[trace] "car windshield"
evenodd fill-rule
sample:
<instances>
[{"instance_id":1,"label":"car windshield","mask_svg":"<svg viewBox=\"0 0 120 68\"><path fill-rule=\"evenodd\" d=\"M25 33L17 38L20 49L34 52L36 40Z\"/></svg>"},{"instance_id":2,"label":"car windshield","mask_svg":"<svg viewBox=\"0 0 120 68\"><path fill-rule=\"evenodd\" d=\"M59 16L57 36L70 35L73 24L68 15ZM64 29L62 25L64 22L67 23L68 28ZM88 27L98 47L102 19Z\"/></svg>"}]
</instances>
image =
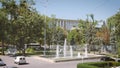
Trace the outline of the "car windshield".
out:
<instances>
[{"instance_id":1,"label":"car windshield","mask_svg":"<svg viewBox=\"0 0 120 68\"><path fill-rule=\"evenodd\" d=\"M19 59L22 60L22 58Z\"/></svg>"},{"instance_id":2,"label":"car windshield","mask_svg":"<svg viewBox=\"0 0 120 68\"><path fill-rule=\"evenodd\" d=\"M22 59L25 60L25 58Z\"/></svg>"}]
</instances>

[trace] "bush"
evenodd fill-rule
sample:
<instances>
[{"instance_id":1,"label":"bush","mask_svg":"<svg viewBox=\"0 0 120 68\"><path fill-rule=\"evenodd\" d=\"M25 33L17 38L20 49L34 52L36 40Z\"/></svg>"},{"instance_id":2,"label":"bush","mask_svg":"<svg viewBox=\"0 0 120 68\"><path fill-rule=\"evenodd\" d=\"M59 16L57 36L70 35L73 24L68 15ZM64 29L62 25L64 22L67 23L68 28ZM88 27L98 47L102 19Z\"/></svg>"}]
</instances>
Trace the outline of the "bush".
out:
<instances>
[{"instance_id":1,"label":"bush","mask_svg":"<svg viewBox=\"0 0 120 68\"><path fill-rule=\"evenodd\" d=\"M90 65L83 63L85 64L79 64L78 63L77 68L98 68L98 67Z\"/></svg>"},{"instance_id":2,"label":"bush","mask_svg":"<svg viewBox=\"0 0 120 68\"><path fill-rule=\"evenodd\" d=\"M34 53L36 51L32 48L27 48L26 51L28 53Z\"/></svg>"},{"instance_id":3,"label":"bush","mask_svg":"<svg viewBox=\"0 0 120 68\"><path fill-rule=\"evenodd\" d=\"M105 62L94 62L90 63L86 63L86 64L94 66L101 67L106 66L108 64Z\"/></svg>"},{"instance_id":4,"label":"bush","mask_svg":"<svg viewBox=\"0 0 120 68\"><path fill-rule=\"evenodd\" d=\"M2 52L2 48L0 48L0 52ZM4 48L4 52L5 51L8 49Z\"/></svg>"},{"instance_id":5,"label":"bush","mask_svg":"<svg viewBox=\"0 0 120 68\"><path fill-rule=\"evenodd\" d=\"M85 63L79 64L78 63L77 68L109 68L117 66L120 66L120 63L118 62L110 61L108 62L95 62Z\"/></svg>"}]
</instances>

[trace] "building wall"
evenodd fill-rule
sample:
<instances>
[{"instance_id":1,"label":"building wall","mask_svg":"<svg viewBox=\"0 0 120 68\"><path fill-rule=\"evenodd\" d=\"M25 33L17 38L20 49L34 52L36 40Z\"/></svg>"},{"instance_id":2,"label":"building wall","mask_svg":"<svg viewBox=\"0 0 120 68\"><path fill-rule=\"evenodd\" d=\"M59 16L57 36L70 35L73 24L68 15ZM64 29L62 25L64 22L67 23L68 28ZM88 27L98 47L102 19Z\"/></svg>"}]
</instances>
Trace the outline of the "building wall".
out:
<instances>
[{"instance_id":1,"label":"building wall","mask_svg":"<svg viewBox=\"0 0 120 68\"><path fill-rule=\"evenodd\" d=\"M67 30L69 30L74 26L76 26L77 27L79 23L79 21L78 20L74 20L62 19L55 19L56 25L59 27L61 27Z\"/></svg>"}]
</instances>

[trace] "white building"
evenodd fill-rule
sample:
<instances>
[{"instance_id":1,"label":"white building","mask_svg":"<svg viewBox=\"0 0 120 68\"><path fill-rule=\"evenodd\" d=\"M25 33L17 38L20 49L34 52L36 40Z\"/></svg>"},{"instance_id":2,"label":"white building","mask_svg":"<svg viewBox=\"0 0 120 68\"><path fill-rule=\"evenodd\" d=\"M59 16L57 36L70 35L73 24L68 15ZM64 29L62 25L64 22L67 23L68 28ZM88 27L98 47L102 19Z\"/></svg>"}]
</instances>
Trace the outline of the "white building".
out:
<instances>
[{"instance_id":1,"label":"white building","mask_svg":"<svg viewBox=\"0 0 120 68\"><path fill-rule=\"evenodd\" d=\"M74 20L62 19L55 19L56 25L59 27L63 28L67 30L70 30L73 26L78 27L79 21L80 20Z\"/></svg>"}]
</instances>

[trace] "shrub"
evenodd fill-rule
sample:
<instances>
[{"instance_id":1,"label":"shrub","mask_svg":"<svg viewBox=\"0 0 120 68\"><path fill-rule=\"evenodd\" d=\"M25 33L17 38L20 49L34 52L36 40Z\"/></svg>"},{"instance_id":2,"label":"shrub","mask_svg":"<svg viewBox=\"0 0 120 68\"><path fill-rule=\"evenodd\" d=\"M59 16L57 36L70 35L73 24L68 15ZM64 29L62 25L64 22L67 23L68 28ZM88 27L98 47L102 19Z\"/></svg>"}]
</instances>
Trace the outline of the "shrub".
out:
<instances>
[{"instance_id":1,"label":"shrub","mask_svg":"<svg viewBox=\"0 0 120 68\"><path fill-rule=\"evenodd\" d=\"M94 62L90 63L86 63L93 66L102 67L106 66L108 64L105 62Z\"/></svg>"},{"instance_id":2,"label":"shrub","mask_svg":"<svg viewBox=\"0 0 120 68\"><path fill-rule=\"evenodd\" d=\"M118 66L120 66L120 63L118 62L110 61L108 62L95 62L85 63L79 64L78 63L77 68L108 68Z\"/></svg>"},{"instance_id":3,"label":"shrub","mask_svg":"<svg viewBox=\"0 0 120 68\"><path fill-rule=\"evenodd\" d=\"M98 67L90 65L84 63L83 64L79 64L78 63L77 68L98 68Z\"/></svg>"},{"instance_id":4,"label":"shrub","mask_svg":"<svg viewBox=\"0 0 120 68\"><path fill-rule=\"evenodd\" d=\"M0 52L2 52L2 48L0 48ZM5 51L8 49L4 48L4 52Z\"/></svg>"}]
</instances>

